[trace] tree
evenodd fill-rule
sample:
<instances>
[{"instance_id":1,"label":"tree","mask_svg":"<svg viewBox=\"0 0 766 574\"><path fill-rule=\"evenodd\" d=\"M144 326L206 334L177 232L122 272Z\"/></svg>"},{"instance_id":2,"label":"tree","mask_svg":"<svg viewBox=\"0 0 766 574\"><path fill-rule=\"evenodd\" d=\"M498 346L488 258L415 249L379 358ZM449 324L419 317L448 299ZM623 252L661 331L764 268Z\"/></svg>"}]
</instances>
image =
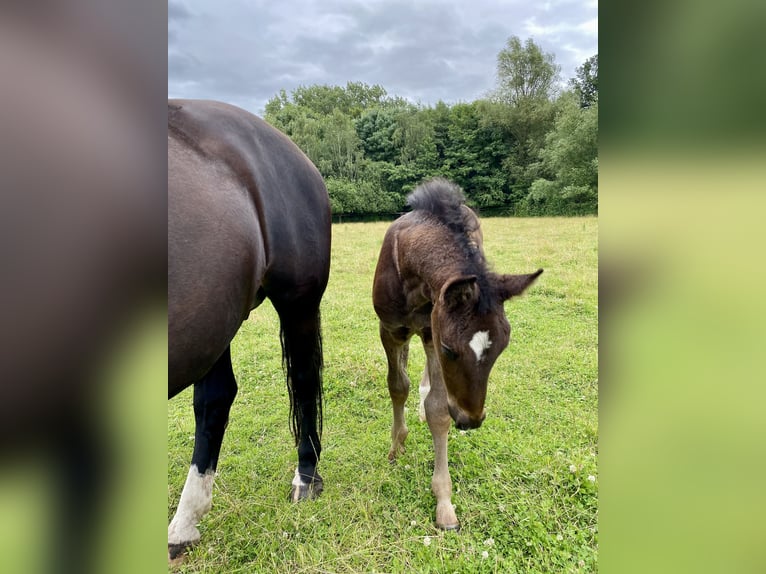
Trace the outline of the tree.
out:
<instances>
[{"instance_id":1,"label":"tree","mask_svg":"<svg viewBox=\"0 0 766 574\"><path fill-rule=\"evenodd\" d=\"M556 63L553 54L545 53L530 37L523 45L518 37L512 36L497 56L497 68L498 84L490 98L496 105L488 109L489 121L502 127L513 135L515 143L504 164L515 191L513 195L521 200L536 176L535 163L544 144L546 133L551 129L554 116L553 99L560 68Z\"/></svg>"},{"instance_id":2,"label":"tree","mask_svg":"<svg viewBox=\"0 0 766 574\"><path fill-rule=\"evenodd\" d=\"M598 101L598 53L585 61L581 66L576 69L576 74L575 78L570 79L570 85L579 98L580 105L583 109L589 107Z\"/></svg>"},{"instance_id":3,"label":"tree","mask_svg":"<svg viewBox=\"0 0 766 574\"><path fill-rule=\"evenodd\" d=\"M283 90L267 102L265 119L289 136L311 159L325 179L335 214L396 213L404 208L406 195L420 182L432 176L445 176L462 186L471 205L483 208L504 207L519 213L554 215L597 212L597 55L585 62L571 82L572 90L556 98L556 81L559 71L552 54L546 54L530 38L524 42L513 36L497 57L498 82L489 99L451 105L439 101L433 108L415 105L402 98L389 96L381 86L349 81L345 87L323 85L301 86L289 94Z\"/></svg>"},{"instance_id":4,"label":"tree","mask_svg":"<svg viewBox=\"0 0 766 574\"><path fill-rule=\"evenodd\" d=\"M505 48L499 52L497 59L497 66L498 86L495 92L495 99L514 106L520 106L528 103L549 100L553 95L560 68L555 62L555 58L553 54L545 52L529 37L523 46L520 39L516 36L511 36L508 40Z\"/></svg>"},{"instance_id":5,"label":"tree","mask_svg":"<svg viewBox=\"0 0 766 574\"><path fill-rule=\"evenodd\" d=\"M554 127L546 137L546 146L540 151L541 169L548 177L536 179L532 184L527 198L526 207L529 212L549 214L583 214L596 212L598 203L598 101L586 108L580 107L579 96L573 92L567 92L558 100L558 111Z\"/></svg>"},{"instance_id":6,"label":"tree","mask_svg":"<svg viewBox=\"0 0 766 574\"><path fill-rule=\"evenodd\" d=\"M482 207L498 206L503 204L509 188L503 162L510 152L510 141L506 133L495 126L482 120L486 109L485 102L478 101L468 104L456 104L449 109L447 128L442 140L443 156L441 173L462 186L470 203Z\"/></svg>"},{"instance_id":7,"label":"tree","mask_svg":"<svg viewBox=\"0 0 766 574\"><path fill-rule=\"evenodd\" d=\"M372 161L378 161L395 162L397 152L393 143L393 134L396 128L396 115L393 109L383 109L376 107L364 112L355 123L357 134L360 140L366 158Z\"/></svg>"}]
</instances>

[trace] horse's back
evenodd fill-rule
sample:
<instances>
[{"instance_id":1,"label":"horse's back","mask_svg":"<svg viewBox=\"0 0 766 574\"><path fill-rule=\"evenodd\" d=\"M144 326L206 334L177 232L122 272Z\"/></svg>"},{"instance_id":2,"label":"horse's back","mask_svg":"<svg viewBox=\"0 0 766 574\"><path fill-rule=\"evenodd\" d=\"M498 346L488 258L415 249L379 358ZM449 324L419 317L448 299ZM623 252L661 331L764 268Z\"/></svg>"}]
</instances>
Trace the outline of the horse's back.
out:
<instances>
[{"instance_id":1,"label":"horse's back","mask_svg":"<svg viewBox=\"0 0 766 574\"><path fill-rule=\"evenodd\" d=\"M266 297L288 299L302 295L321 299L329 273L330 223L329 199L321 177L315 167L288 138L262 120L243 110L220 102L171 100L168 105L168 240L170 394L200 378L225 349L250 310Z\"/></svg>"},{"instance_id":2,"label":"horse's back","mask_svg":"<svg viewBox=\"0 0 766 574\"><path fill-rule=\"evenodd\" d=\"M205 101L171 100L169 104L169 127L177 131L184 131L193 137L200 151L225 162L228 167L247 188L256 208L261 224L268 265L268 274L264 279L266 288L278 295L283 290L284 284L292 282L326 284L329 271L329 259L331 228L331 217L329 199L322 177L314 165L290 139L261 119L239 108L218 102Z\"/></svg>"}]
</instances>

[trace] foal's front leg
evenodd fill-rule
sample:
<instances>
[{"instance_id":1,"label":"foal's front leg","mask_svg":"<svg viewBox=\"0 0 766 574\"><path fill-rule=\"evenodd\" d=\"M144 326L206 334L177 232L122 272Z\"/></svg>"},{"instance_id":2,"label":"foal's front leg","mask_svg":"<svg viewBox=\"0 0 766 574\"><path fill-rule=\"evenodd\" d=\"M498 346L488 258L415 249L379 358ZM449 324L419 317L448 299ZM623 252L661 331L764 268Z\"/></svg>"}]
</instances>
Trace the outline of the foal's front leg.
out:
<instances>
[{"instance_id":1,"label":"foal's front leg","mask_svg":"<svg viewBox=\"0 0 766 574\"><path fill-rule=\"evenodd\" d=\"M448 468L447 439L451 421L448 409L447 394L432 341L424 344L427 361L426 367L430 381L430 389L424 400L424 406L426 418L432 436L435 456L432 483L432 490L437 500L436 515L436 526L445 530L458 530L460 525L451 502L452 483Z\"/></svg>"}]
</instances>

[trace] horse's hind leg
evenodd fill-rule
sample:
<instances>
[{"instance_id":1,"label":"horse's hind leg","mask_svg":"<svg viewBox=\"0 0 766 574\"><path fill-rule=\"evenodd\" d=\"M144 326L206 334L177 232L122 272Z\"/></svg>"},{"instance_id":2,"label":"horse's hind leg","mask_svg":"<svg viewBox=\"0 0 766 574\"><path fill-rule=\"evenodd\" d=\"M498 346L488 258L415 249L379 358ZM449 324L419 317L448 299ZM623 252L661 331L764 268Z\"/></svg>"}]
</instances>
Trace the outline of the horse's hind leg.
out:
<instances>
[{"instance_id":1,"label":"horse's hind leg","mask_svg":"<svg viewBox=\"0 0 766 574\"><path fill-rule=\"evenodd\" d=\"M321 325L318 301L314 304L303 304L299 302L282 303L273 301L280 318L284 360L290 396L292 430L296 440L298 452L298 464L293 480L289 497L294 502L305 499L318 497L323 489L323 481L316 468L321 454L322 398L322 372L323 362L321 336Z\"/></svg>"},{"instance_id":2,"label":"horse's hind leg","mask_svg":"<svg viewBox=\"0 0 766 574\"><path fill-rule=\"evenodd\" d=\"M380 338L386 353L388 366L387 381L390 396L392 401L393 413L393 421L391 433L392 444L388 456L389 461L393 462L399 454L404 452L404 443L408 434L408 430L404 415L404 407L409 393L410 383L407 373L407 369L409 342L409 331L403 328L395 332L389 331L381 322L380 327Z\"/></svg>"},{"instance_id":3,"label":"horse's hind leg","mask_svg":"<svg viewBox=\"0 0 766 574\"><path fill-rule=\"evenodd\" d=\"M223 437L231 406L236 395L237 387L232 368L229 347L223 354L204 378L194 385L194 408L196 423L195 442L191 465L176 513L168 528L168 550L170 559L175 558L188 547L199 541L200 535L196 525L212 505L212 487Z\"/></svg>"}]
</instances>

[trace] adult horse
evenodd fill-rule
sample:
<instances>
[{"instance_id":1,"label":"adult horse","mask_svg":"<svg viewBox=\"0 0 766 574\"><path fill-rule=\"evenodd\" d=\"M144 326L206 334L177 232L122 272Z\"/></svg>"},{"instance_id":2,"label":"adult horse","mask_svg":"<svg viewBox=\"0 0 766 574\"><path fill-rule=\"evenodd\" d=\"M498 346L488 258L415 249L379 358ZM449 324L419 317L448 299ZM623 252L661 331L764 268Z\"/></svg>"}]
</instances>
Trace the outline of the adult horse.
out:
<instances>
[{"instance_id":1,"label":"adult horse","mask_svg":"<svg viewBox=\"0 0 766 574\"><path fill-rule=\"evenodd\" d=\"M228 415L237 390L230 357L230 342L249 312L269 297L279 316L283 358L290 398L291 425L298 451L298 463L289 497L294 501L319 496L323 482L316 468L321 453L322 389L322 355L319 305L329 277L331 230L331 219L328 195L321 176L309 159L283 134L244 110L222 103L207 101L170 100L168 104L168 189L169 399L193 383L196 430L191 465L177 511L167 530L169 554L172 559L201 537L195 525L211 507L212 485Z\"/></svg>"},{"instance_id":2,"label":"adult horse","mask_svg":"<svg viewBox=\"0 0 766 574\"><path fill-rule=\"evenodd\" d=\"M426 353L426 367L420 383L420 414L427 420L433 441L435 456L432 489L437 500L436 525L444 529L458 529L459 523L451 502L452 485L447 463L447 436L451 417L459 429L478 428L485 418L484 406L489 374L497 358L509 343L510 327L504 312L504 301L523 292L542 273L542 269L526 275L500 275L489 271L483 252L480 224L474 212L465 205L462 189L446 180L438 178L420 185L407 199L413 210L394 221L385 235L374 278L373 304L380 321L380 336L388 361L387 383L393 406L392 444L388 457L391 462L403 451L408 431L404 418L404 406L411 386L406 372L410 337L420 335Z\"/></svg>"}]
</instances>

